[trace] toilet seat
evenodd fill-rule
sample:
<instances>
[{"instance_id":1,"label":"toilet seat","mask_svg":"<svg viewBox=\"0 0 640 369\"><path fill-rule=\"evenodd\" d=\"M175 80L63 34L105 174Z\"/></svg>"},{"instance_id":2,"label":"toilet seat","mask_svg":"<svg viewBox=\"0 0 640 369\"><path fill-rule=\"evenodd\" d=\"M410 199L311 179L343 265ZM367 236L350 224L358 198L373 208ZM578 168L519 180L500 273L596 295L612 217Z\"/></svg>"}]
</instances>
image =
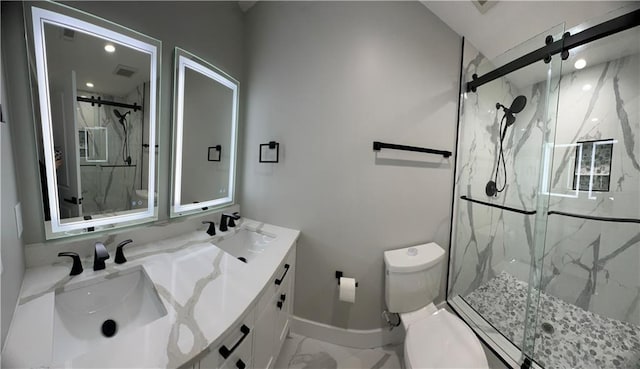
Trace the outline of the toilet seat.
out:
<instances>
[{"instance_id":1,"label":"toilet seat","mask_svg":"<svg viewBox=\"0 0 640 369\"><path fill-rule=\"evenodd\" d=\"M487 369L488 365L485 354L480 342L471 329L461 320L444 309L440 309L435 314L415 322L409 326L405 340L405 367L410 368L478 368Z\"/></svg>"}]
</instances>

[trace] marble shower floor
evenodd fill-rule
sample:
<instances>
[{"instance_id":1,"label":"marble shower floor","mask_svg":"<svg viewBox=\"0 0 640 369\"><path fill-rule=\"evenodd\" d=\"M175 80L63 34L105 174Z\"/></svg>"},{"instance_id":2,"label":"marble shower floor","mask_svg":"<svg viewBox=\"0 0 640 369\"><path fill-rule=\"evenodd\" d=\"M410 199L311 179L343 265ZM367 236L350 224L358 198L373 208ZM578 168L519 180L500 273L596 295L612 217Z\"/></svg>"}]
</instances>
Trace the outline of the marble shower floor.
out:
<instances>
[{"instance_id":1,"label":"marble shower floor","mask_svg":"<svg viewBox=\"0 0 640 369\"><path fill-rule=\"evenodd\" d=\"M640 327L596 314L582 309L555 297L541 293L540 298L541 307L538 322L539 326L546 323L551 325L554 331L538 329L537 333L534 359L547 369L571 369L575 368L592 369L640 369ZM507 273L503 272L485 283L464 298L472 307L506 337L519 346L522 344L528 285Z\"/></svg>"},{"instance_id":2,"label":"marble shower floor","mask_svg":"<svg viewBox=\"0 0 640 369\"><path fill-rule=\"evenodd\" d=\"M317 369L359 369L363 368L380 369L404 369L402 362L403 345L388 346L374 349L357 349L337 345L294 334L290 334L286 339L280 354L273 368L280 369L284 368Z\"/></svg>"}]
</instances>

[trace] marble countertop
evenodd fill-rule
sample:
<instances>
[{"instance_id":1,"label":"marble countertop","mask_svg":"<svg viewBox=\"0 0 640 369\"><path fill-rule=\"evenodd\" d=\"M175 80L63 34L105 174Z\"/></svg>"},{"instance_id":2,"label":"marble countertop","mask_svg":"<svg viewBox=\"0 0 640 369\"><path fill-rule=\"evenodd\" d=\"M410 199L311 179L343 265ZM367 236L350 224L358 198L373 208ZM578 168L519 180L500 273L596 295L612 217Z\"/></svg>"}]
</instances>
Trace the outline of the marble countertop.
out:
<instances>
[{"instance_id":1,"label":"marble countertop","mask_svg":"<svg viewBox=\"0 0 640 369\"><path fill-rule=\"evenodd\" d=\"M83 259L84 273L73 277L68 276L71 264L65 260L52 265L27 269L18 303L2 355L2 368L39 368L67 367L86 368L152 368L177 367L194 358L221 337L229 327L239 320L263 290L299 236L299 231L266 224L242 218L237 227L212 237L201 230L188 233L169 239L124 249L128 262L120 265L113 263L114 254L107 262L105 270L92 271L92 260ZM144 326L120 332L114 337L91 347L88 351L67 360L55 362L53 352L54 312L55 292L97 279L104 279L141 266L154 285L167 312L164 316ZM260 255L246 264L215 246L217 242L238 232L242 228L261 231L276 237Z\"/></svg>"}]
</instances>

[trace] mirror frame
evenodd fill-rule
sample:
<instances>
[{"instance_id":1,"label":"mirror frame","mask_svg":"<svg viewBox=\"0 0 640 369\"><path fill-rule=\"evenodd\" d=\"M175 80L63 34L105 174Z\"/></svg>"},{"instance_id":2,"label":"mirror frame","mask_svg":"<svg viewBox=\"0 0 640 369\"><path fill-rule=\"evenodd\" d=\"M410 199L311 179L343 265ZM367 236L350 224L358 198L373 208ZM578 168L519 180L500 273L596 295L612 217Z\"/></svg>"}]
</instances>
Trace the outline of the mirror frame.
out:
<instances>
[{"instance_id":1,"label":"mirror frame","mask_svg":"<svg viewBox=\"0 0 640 369\"><path fill-rule=\"evenodd\" d=\"M197 56L177 46L174 51L174 91L173 120L172 181L172 194L170 214L171 218L218 209L234 204L235 198L235 185L237 162L237 145L239 101L239 82L221 69ZM233 106L232 111L229 173L229 188L227 196L202 202L190 204L181 204L182 154L183 145L184 87L186 67L193 70L229 88L233 91Z\"/></svg>"},{"instance_id":2,"label":"mirror frame","mask_svg":"<svg viewBox=\"0 0 640 369\"><path fill-rule=\"evenodd\" d=\"M149 199L147 208L143 211L121 211L119 215L99 214L94 215L92 220L76 220L62 223L59 209L59 198L57 188L52 120L50 108L50 95L46 55L46 45L44 35L45 23L89 34L95 37L148 54L150 58L150 89L148 105L149 119L149 144L151 149L156 146L159 110L158 106L162 47L160 41L140 33L88 13L74 9L64 5L46 2L24 4L27 34L31 33L32 44L28 46L30 60L35 61L37 84L32 81L32 88L37 89L37 94L32 91L34 110L34 122L37 126L39 117L41 130L49 200L50 221L45 221L45 236L49 239L85 234L92 228L96 231L123 227L157 220L157 198ZM148 193L157 193L158 166L156 157L151 150L148 156Z\"/></svg>"}]
</instances>

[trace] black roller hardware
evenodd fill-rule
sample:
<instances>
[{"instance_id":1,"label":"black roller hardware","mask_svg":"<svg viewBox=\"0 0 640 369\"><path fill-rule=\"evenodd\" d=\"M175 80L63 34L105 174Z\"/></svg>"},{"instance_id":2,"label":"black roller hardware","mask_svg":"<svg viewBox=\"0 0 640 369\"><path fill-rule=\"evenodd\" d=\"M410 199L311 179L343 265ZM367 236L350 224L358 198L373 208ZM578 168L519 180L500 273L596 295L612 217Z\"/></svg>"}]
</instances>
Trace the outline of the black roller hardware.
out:
<instances>
[{"instance_id":1,"label":"black roller hardware","mask_svg":"<svg viewBox=\"0 0 640 369\"><path fill-rule=\"evenodd\" d=\"M281 284L285 277L290 267L289 263L284 265L285 271L280 279L276 279L275 282L276 285L281 285Z\"/></svg>"},{"instance_id":2,"label":"black roller hardware","mask_svg":"<svg viewBox=\"0 0 640 369\"><path fill-rule=\"evenodd\" d=\"M131 104L133 105L114 101L104 100L99 96L96 98L93 96L89 98L79 96L75 99L79 102L85 102L89 103L93 106L97 104L99 107L103 105L113 106L127 108L135 110L133 111L141 110L142 106L135 104L137 103Z\"/></svg>"},{"instance_id":3,"label":"black roller hardware","mask_svg":"<svg viewBox=\"0 0 640 369\"><path fill-rule=\"evenodd\" d=\"M470 91L475 92L477 88L483 85L536 62L540 60L550 61L551 56L560 53L564 52L588 43L640 25L640 10L636 10L586 29L573 35L566 33L561 39L553 41L553 38L547 38L544 46L520 57L481 76L476 78L466 84L466 92Z\"/></svg>"},{"instance_id":4,"label":"black roller hardware","mask_svg":"<svg viewBox=\"0 0 640 369\"><path fill-rule=\"evenodd\" d=\"M243 336L233 345L231 349L228 349L224 344L221 348L220 346L219 352L224 359L227 359L237 348L248 335L250 332L250 328L243 324L240 329L241 333L243 333Z\"/></svg>"},{"instance_id":5,"label":"black roller hardware","mask_svg":"<svg viewBox=\"0 0 640 369\"><path fill-rule=\"evenodd\" d=\"M246 368L246 364L240 359L238 359L238 361L236 363L236 368L240 369L244 369Z\"/></svg>"},{"instance_id":6,"label":"black roller hardware","mask_svg":"<svg viewBox=\"0 0 640 369\"><path fill-rule=\"evenodd\" d=\"M281 294L280 296L280 300L284 302L286 299L286 294Z\"/></svg>"},{"instance_id":7,"label":"black roller hardware","mask_svg":"<svg viewBox=\"0 0 640 369\"><path fill-rule=\"evenodd\" d=\"M281 310L282 310L283 305L283 301L278 301L277 304L278 309Z\"/></svg>"}]
</instances>

